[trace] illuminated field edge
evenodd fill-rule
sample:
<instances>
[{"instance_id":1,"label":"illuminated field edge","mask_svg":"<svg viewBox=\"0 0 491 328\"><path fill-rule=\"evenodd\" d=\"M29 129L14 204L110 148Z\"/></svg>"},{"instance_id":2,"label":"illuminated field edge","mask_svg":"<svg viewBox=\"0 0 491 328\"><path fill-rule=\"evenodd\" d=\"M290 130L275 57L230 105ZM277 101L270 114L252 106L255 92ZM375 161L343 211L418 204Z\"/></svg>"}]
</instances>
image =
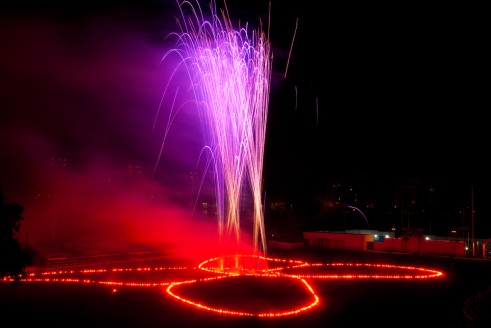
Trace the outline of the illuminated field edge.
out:
<instances>
[{"instance_id":1,"label":"illuminated field edge","mask_svg":"<svg viewBox=\"0 0 491 328\"><path fill-rule=\"evenodd\" d=\"M227 257L218 257L205 260L196 267L141 267L109 268L74 270L55 270L29 273L25 275L3 277L0 282L7 283L16 281L26 283L68 283L104 285L113 287L112 292L116 293L119 287L151 287L164 288L165 293L172 298L192 307L221 315L257 317L262 318L276 318L300 314L314 308L320 304L320 299L308 281L318 279L332 280L351 279L374 280L420 280L440 278L445 277L445 273L441 271L422 267L387 264L357 263L309 263L304 261L265 257L254 255L232 255ZM304 287L309 300L296 308L277 311L256 313L243 311L231 310L224 307L216 307L181 296L176 290L178 286L196 283L203 283L235 277L239 276L251 276L264 279L287 278L299 283ZM213 276L198 279L141 281L91 279L90 275L99 274L132 272L138 275L143 275L147 273L176 272L187 270L194 273L205 271ZM294 272L307 270L320 271L330 271L327 273L315 273L311 274ZM251 266L251 261L261 264L264 268L257 266ZM368 271L362 274L354 271ZM352 273L346 272L353 269Z\"/></svg>"}]
</instances>

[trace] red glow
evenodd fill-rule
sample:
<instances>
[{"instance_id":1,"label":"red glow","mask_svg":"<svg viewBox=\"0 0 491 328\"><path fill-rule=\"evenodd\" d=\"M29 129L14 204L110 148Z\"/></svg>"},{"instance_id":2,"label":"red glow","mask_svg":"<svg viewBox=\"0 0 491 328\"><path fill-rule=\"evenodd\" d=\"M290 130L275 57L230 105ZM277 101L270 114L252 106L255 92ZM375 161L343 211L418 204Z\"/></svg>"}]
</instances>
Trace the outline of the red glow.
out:
<instances>
[{"instance_id":1,"label":"red glow","mask_svg":"<svg viewBox=\"0 0 491 328\"><path fill-rule=\"evenodd\" d=\"M202 262L196 267L141 267L107 268L84 270L64 270L30 273L27 277L18 279L20 282L29 283L41 282L56 283L100 284L110 286L110 292L114 294L122 287L166 287L165 292L173 298L196 308L223 315L275 318L299 314L314 308L320 303L320 299L307 280L314 279L371 279L382 280L415 279L413 280L443 278L446 274L437 270L421 267L363 263L317 263L311 264L304 261L262 257L251 255L235 255L231 256L213 258ZM14 277L4 277L0 282L9 283L15 281ZM277 291L280 291L286 300L278 303ZM248 300L248 293L254 296ZM240 292L241 298L234 297Z\"/></svg>"}]
</instances>

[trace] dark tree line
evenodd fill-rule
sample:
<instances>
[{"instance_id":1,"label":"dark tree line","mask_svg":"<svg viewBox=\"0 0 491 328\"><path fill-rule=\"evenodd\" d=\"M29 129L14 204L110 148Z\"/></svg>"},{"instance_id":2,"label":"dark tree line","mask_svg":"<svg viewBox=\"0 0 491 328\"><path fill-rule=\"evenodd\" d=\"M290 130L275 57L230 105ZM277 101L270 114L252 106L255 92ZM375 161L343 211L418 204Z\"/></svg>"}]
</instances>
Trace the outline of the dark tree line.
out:
<instances>
[{"instance_id":1,"label":"dark tree line","mask_svg":"<svg viewBox=\"0 0 491 328\"><path fill-rule=\"evenodd\" d=\"M33 259L34 258L32 250L26 245L22 245L19 240L18 236L23 216L24 208L20 205L16 203L6 203L4 197L3 191L0 187L0 277L9 275L13 276L17 276L24 273L27 266L32 265Z\"/></svg>"}]
</instances>

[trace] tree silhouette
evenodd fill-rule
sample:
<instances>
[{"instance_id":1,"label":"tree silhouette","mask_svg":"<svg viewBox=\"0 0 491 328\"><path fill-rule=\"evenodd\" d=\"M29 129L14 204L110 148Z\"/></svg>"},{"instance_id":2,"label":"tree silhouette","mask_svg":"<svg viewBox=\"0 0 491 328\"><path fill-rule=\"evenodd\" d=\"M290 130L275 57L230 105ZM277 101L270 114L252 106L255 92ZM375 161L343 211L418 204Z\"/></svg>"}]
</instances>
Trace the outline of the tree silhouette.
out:
<instances>
[{"instance_id":1,"label":"tree silhouette","mask_svg":"<svg viewBox=\"0 0 491 328\"><path fill-rule=\"evenodd\" d=\"M5 203L4 196L2 188L0 188L0 276L8 276L6 275L17 276L23 274L26 267L32 264L33 260L33 254L27 246L26 244L23 248L18 239L18 235L23 217L24 208L20 205L16 203Z\"/></svg>"}]
</instances>

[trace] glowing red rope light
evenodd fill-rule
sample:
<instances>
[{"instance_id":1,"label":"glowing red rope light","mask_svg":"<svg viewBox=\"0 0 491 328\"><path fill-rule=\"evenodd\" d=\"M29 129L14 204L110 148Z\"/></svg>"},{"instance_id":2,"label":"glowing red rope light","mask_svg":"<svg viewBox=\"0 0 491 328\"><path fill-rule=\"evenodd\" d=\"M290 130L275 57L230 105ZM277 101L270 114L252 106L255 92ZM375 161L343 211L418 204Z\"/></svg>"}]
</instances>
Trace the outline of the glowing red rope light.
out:
<instances>
[{"instance_id":1,"label":"glowing red rope light","mask_svg":"<svg viewBox=\"0 0 491 328\"><path fill-rule=\"evenodd\" d=\"M353 263L317 263L315 264L311 264L299 266L294 266L287 268L281 268L283 275L292 277L312 279L425 279L429 278L442 277L443 273L440 271L419 267L407 266L400 266L388 264ZM346 267L358 269L362 268L364 272L370 269L375 269L385 271L391 271L395 272L402 271L413 271L417 273L423 272L427 274L388 274L384 275L376 274L301 274L285 273L284 271L297 269L320 268L327 270L339 269L341 267Z\"/></svg>"},{"instance_id":2,"label":"glowing red rope light","mask_svg":"<svg viewBox=\"0 0 491 328\"><path fill-rule=\"evenodd\" d=\"M218 314L236 316L252 316L264 318L276 318L299 314L312 309L319 305L320 299L307 280L312 279L349 280L353 279L374 280L420 280L440 278L446 277L442 271L421 267L386 264L356 263L308 263L304 261L246 255L228 256L229 263L237 263L243 267L225 267L217 266L222 260L226 262L227 259L217 257L205 260L196 267L149 267L100 269L74 270L61 270L30 273L25 277L3 277L0 282L9 283L16 281L27 283L57 283L102 285L114 287L139 287L146 288L151 287L158 288L165 287L165 291L170 297L187 305ZM220 307L180 295L179 288L197 283L204 284L214 281L223 281L245 276L263 279L289 279L304 286L303 291L308 298L306 302L293 308L283 309L267 312L254 312L229 309L223 306ZM212 276L204 277L199 273L199 278L192 278L185 280L165 279L158 277L146 282L141 282L115 279L111 280L88 278L92 275L109 275L131 273L139 275L169 272L176 272L182 274L181 270L191 273L207 272ZM265 266L262 269L244 267L256 262L256 260L267 261L269 268ZM308 270L315 271L323 270L328 272L304 273ZM118 289L112 287L111 292L115 293Z\"/></svg>"},{"instance_id":3,"label":"glowing red rope light","mask_svg":"<svg viewBox=\"0 0 491 328\"><path fill-rule=\"evenodd\" d=\"M172 284L167 287L166 291L169 295L182 302L196 307L205 310L221 314L239 316L244 316L265 317L272 318L298 314L314 307L319 303L319 298L306 280L299 278L290 278L303 284L307 293L311 296L311 300L304 305L294 309L290 309L286 311L266 312L259 312L257 313L241 311L236 311L224 308L220 308L195 301L190 298L182 297L173 291L174 288L184 284L188 284L193 282L188 282ZM278 275L267 275L255 274L251 276L263 278L278 278ZM207 279L205 280L207 281L214 279L226 279L227 277L224 276L215 278ZM232 278L237 276L232 275L227 278L233 277Z\"/></svg>"}]
</instances>

